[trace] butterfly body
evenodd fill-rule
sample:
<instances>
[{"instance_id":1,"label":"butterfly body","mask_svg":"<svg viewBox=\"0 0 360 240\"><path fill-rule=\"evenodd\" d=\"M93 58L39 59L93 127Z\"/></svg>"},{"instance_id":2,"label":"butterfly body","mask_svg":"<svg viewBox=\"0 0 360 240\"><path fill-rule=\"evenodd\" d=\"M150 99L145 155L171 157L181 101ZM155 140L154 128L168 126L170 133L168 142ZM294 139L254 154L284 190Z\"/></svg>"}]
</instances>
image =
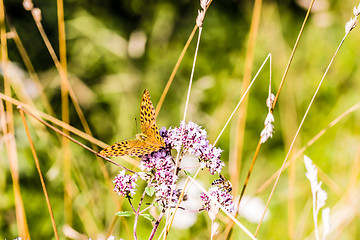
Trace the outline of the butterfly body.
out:
<instances>
[{"instance_id":1,"label":"butterfly body","mask_svg":"<svg viewBox=\"0 0 360 240\"><path fill-rule=\"evenodd\" d=\"M134 156L142 156L153 152L165 147L164 141L159 132L159 130L156 124L155 114L155 110L151 101L149 93L146 88L143 95L140 107L140 118L141 132L143 133L136 134L136 139L134 140L121 141L100 151L100 154L107 157L112 156L121 156L125 155Z\"/></svg>"}]
</instances>

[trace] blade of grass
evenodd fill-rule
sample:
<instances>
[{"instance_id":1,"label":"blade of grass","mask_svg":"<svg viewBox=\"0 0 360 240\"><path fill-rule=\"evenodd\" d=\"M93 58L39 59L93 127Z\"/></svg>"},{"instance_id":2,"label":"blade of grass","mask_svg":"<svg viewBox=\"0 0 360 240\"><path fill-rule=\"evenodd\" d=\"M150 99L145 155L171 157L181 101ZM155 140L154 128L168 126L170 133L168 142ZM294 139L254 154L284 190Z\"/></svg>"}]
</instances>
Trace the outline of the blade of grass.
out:
<instances>
[{"instance_id":1,"label":"blade of grass","mask_svg":"<svg viewBox=\"0 0 360 240\"><path fill-rule=\"evenodd\" d=\"M275 105L280 93L288 71L291 64L301 36L311 10L314 0L312 0L304 20L293 49L291 54L286 68L282 79L277 93L271 110L271 114L273 112ZM248 174L244 184L238 201L238 205L237 209L239 209L239 204L240 206L241 199L244 194L254 165L258 155L260 149L262 144L261 143L261 137L256 148L252 162L248 172ZM231 230L231 226L230 226L226 229L226 233ZM255 237L257 234L258 228L255 234ZM264 211L263 218L264 216L266 211Z\"/></svg>"},{"instance_id":2,"label":"blade of grass","mask_svg":"<svg viewBox=\"0 0 360 240\"><path fill-rule=\"evenodd\" d=\"M72 88L68 80L66 73L57 57L53 48L47 36L41 23L40 19L36 18L34 11L31 11L32 14L37 27L49 52L58 71L61 79L62 86L66 87L66 88L81 122L83 126L86 133L92 137L92 134L89 126L83 113L79 104ZM100 168L103 174L103 175L107 182L110 182L110 179L106 169L104 165L101 161L98 161L100 165ZM98 151L97 147L93 145L94 149L94 150ZM64 167L64 173L68 172ZM62 112L66 111L65 107ZM64 35L62 38L64 39L65 42L65 38ZM64 99L65 97L66 93L65 95L64 93Z\"/></svg>"},{"instance_id":3,"label":"blade of grass","mask_svg":"<svg viewBox=\"0 0 360 240\"><path fill-rule=\"evenodd\" d=\"M15 201L15 211L18 230L20 236L27 239L30 239L30 235L29 233L27 221L22 198L20 190L19 178L18 169L17 163L17 159L16 144L14 140L14 135L9 133L7 128L6 121L6 115L4 109L3 102L1 99L0 106L0 114L1 126L3 134L6 138L5 142L8 155L9 164L10 168L10 173L11 175Z\"/></svg>"},{"instance_id":4,"label":"blade of grass","mask_svg":"<svg viewBox=\"0 0 360 240\"><path fill-rule=\"evenodd\" d=\"M43 88L41 84L37 74L25 49L19 36L14 26L10 24L10 31L15 34L14 35L13 39L27 69L29 73L30 77L33 81L34 82L38 92L40 93L41 102L44 106L45 109L47 113L53 116L55 116L55 114L51 106L47 97L44 93Z\"/></svg>"},{"instance_id":5,"label":"blade of grass","mask_svg":"<svg viewBox=\"0 0 360 240\"><path fill-rule=\"evenodd\" d=\"M13 183L13 188L15 200L15 209L17 225L20 236L26 239L30 237L24 207L20 190L18 167L18 161L16 149L16 144L14 130L14 125L12 104L6 101L6 114L1 100L1 115L3 120L2 123L2 130L6 138L6 146L10 168L10 171ZM3 0L0 0L0 28L1 50L1 61L3 73L4 83L4 91L6 96L11 96L11 91L10 84L7 73L8 62L7 45L6 33L5 18L5 12Z\"/></svg>"},{"instance_id":6,"label":"blade of grass","mask_svg":"<svg viewBox=\"0 0 360 240\"><path fill-rule=\"evenodd\" d=\"M244 100L244 104L240 106L238 113L236 129L234 144L234 146L229 163L229 168L230 180L233 184L233 194L235 197L238 193L240 178L240 171L242 163L242 154L244 141L246 120L248 101L248 95ZM248 46L246 52L244 70L243 80L241 89L241 95L245 94L247 86L249 85L251 78L254 56L255 48L260 19L262 6L262 0L255 0L249 34ZM230 222L226 227L225 234L225 238L228 239L231 235L232 231L231 230L235 222Z\"/></svg>"},{"instance_id":7,"label":"blade of grass","mask_svg":"<svg viewBox=\"0 0 360 240\"><path fill-rule=\"evenodd\" d=\"M237 116L236 133L235 135L234 146L229 163L229 168L230 180L233 184L233 194L234 196L238 195L240 178L240 171L242 163L242 152L244 140L244 136L246 120L248 101L248 96L246 96L243 101L243 104L239 108ZM250 28L249 34L248 45L246 51L244 69L243 77L242 82L241 93L242 97L246 92L251 80L252 71L254 59L254 55L256 43L257 36L261 14L262 4L262 0L255 0L254 5Z\"/></svg>"},{"instance_id":8,"label":"blade of grass","mask_svg":"<svg viewBox=\"0 0 360 240\"><path fill-rule=\"evenodd\" d=\"M196 23L183 49L172 72L166 85L156 107L155 113L155 117L157 117L158 113L159 113L165 98L173 81L174 78L179 67L188 48L194 36L196 31L198 28L197 24ZM207 11L213 0L209 0L205 11Z\"/></svg>"},{"instance_id":9,"label":"blade of grass","mask_svg":"<svg viewBox=\"0 0 360 240\"><path fill-rule=\"evenodd\" d=\"M270 194L268 198L262 218L258 225L256 230L255 235L257 235L265 215L267 209L271 200L276 187L282 172L284 169L286 163L293 148L298 135L308 114L318 92L334 60L339 50L343 44L348 34L348 31L344 36L334 54L319 83L317 88L314 93L306 111L305 112L303 117L300 123L292 142L289 148L285 158L278 174Z\"/></svg>"},{"instance_id":10,"label":"blade of grass","mask_svg":"<svg viewBox=\"0 0 360 240\"><path fill-rule=\"evenodd\" d=\"M57 0L58 31L59 39L59 54L60 64L63 72L64 73L60 75L61 79L61 97L62 117L62 121L68 124L70 120L69 111L69 101L68 96L69 92L68 88L68 84L66 51L66 43L65 30L64 17L63 0ZM71 171L72 165L69 141L66 137L62 137L63 164L64 186L64 203L65 219L65 223L72 226L72 198L73 194L72 187ZM64 133L68 135L69 133L66 129L62 129Z\"/></svg>"}]
</instances>

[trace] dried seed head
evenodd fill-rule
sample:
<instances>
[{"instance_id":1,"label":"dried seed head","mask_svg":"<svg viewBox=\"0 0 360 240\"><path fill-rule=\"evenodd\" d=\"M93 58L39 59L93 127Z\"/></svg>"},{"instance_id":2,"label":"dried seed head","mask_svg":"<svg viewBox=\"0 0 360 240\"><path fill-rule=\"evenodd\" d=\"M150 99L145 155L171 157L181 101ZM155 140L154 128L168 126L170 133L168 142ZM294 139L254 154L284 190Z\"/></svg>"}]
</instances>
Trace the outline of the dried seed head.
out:
<instances>
[{"instance_id":1,"label":"dried seed head","mask_svg":"<svg viewBox=\"0 0 360 240\"><path fill-rule=\"evenodd\" d=\"M205 13L206 12L202 10L198 10L198 15L196 21L196 23L199 28L202 27Z\"/></svg>"},{"instance_id":2,"label":"dried seed head","mask_svg":"<svg viewBox=\"0 0 360 240\"><path fill-rule=\"evenodd\" d=\"M33 5L32 0L24 0L23 2L23 6L25 10L30 11L33 9Z\"/></svg>"},{"instance_id":3,"label":"dried seed head","mask_svg":"<svg viewBox=\"0 0 360 240\"><path fill-rule=\"evenodd\" d=\"M41 10L38 8L34 8L33 10L32 8L32 13L35 21L38 22L40 22L42 18L41 17Z\"/></svg>"},{"instance_id":4,"label":"dried seed head","mask_svg":"<svg viewBox=\"0 0 360 240\"><path fill-rule=\"evenodd\" d=\"M358 7L354 7L353 12L355 16L356 17L360 15L360 3Z\"/></svg>"},{"instance_id":5,"label":"dried seed head","mask_svg":"<svg viewBox=\"0 0 360 240\"><path fill-rule=\"evenodd\" d=\"M11 32L7 32L6 35L7 39L13 39L17 36L16 35L14 32L10 31Z\"/></svg>"},{"instance_id":6,"label":"dried seed head","mask_svg":"<svg viewBox=\"0 0 360 240\"><path fill-rule=\"evenodd\" d=\"M350 33L350 31L354 29L356 26L358 22L357 18L353 18L351 19L346 23L345 28L345 32L346 34Z\"/></svg>"},{"instance_id":7,"label":"dried seed head","mask_svg":"<svg viewBox=\"0 0 360 240\"><path fill-rule=\"evenodd\" d=\"M266 103L266 104L268 108L272 108L273 102L274 104L275 96L275 95L271 93L269 97L267 98Z\"/></svg>"},{"instance_id":8,"label":"dried seed head","mask_svg":"<svg viewBox=\"0 0 360 240\"><path fill-rule=\"evenodd\" d=\"M209 6L210 0L200 0L200 5L204 11L206 11L208 4Z\"/></svg>"},{"instance_id":9,"label":"dried seed head","mask_svg":"<svg viewBox=\"0 0 360 240\"><path fill-rule=\"evenodd\" d=\"M265 124L265 128L262 131L260 135L261 137L261 143L265 143L269 138L272 138L274 131L274 126L271 124L267 124L266 126Z\"/></svg>"}]
</instances>

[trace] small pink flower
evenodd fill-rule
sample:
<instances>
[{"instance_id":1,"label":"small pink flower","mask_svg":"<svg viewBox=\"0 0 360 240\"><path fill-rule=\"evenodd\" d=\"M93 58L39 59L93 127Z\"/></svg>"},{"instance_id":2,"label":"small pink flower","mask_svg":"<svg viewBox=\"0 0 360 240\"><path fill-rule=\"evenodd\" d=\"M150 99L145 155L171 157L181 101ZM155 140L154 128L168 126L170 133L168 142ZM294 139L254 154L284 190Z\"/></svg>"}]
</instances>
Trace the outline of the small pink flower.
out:
<instances>
[{"instance_id":1,"label":"small pink flower","mask_svg":"<svg viewBox=\"0 0 360 240\"><path fill-rule=\"evenodd\" d=\"M112 182L115 184L114 191L119 195L121 195L125 197L132 197L135 193L135 189L137 185L135 182L137 181L138 177L138 175L137 174L131 175L127 175L125 174L125 170L121 170L123 171L119 171L119 173Z\"/></svg>"}]
</instances>

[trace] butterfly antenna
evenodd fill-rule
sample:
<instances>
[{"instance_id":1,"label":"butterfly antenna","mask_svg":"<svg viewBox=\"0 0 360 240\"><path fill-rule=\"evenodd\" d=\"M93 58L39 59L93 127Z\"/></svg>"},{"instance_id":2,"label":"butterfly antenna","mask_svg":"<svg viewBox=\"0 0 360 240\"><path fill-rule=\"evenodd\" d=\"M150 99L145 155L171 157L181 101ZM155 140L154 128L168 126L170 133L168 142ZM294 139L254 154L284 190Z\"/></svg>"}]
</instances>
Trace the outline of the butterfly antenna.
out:
<instances>
[{"instance_id":1,"label":"butterfly antenna","mask_svg":"<svg viewBox=\"0 0 360 240\"><path fill-rule=\"evenodd\" d=\"M136 131L134 135L135 135L140 132L138 128L138 124L136 116L134 119L135 123L135 128L136 126L135 131Z\"/></svg>"}]
</instances>

